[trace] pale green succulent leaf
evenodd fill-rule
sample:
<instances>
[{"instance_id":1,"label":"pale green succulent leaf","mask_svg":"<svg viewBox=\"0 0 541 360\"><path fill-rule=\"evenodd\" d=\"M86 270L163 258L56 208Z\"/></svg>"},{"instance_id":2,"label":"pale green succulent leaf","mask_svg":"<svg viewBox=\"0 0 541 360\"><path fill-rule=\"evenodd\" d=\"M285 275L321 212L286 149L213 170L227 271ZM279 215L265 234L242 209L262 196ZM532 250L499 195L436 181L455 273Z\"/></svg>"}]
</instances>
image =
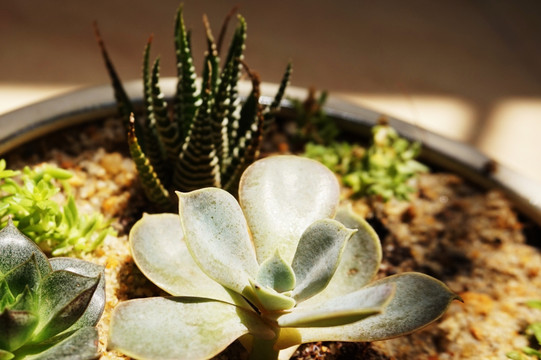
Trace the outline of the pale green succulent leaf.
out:
<instances>
[{"instance_id":1,"label":"pale green succulent leaf","mask_svg":"<svg viewBox=\"0 0 541 360\"><path fill-rule=\"evenodd\" d=\"M20 352L16 353L17 357L24 357L24 360L86 360L97 359L99 355L96 344L98 343L98 330L94 327L82 327L75 331L71 331L46 341L36 346L26 347Z\"/></svg>"},{"instance_id":2,"label":"pale green succulent leaf","mask_svg":"<svg viewBox=\"0 0 541 360\"><path fill-rule=\"evenodd\" d=\"M292 268L290 264L286 263L277 250L274 255L263 262L260 267L256 279L258 283L271 288L280 293L292 290L295 286L296 279Z\"/></svg>"},{"instance_id":3,"label":"pale green succulent leaf","mask_svg":"<svg viewBox=\"0 0 541 360\"><path fill-rule=\"evenodd\" d=\"M92 277L83 276L66 270L59 270L53 272L43 279L39 291L39 313L40 321L34 337L34 341L39 342L49 338L67 329L71 326L82 316L90 302L100 280L100 276Z\"/></svg>"},{"instance_id":4,"label":"pale green succulent leaf","mask_svg":"<svg viewBox=\"0 0 541 360\"><path fill-rule=\"evenodd\" d=\"M0 273L6 274L9 271L18 265L26 261L34 254L35 260L40 273L42 277L50 273L52 270L46 256L36 244L36 243L29 239L18 230L10 221L7 226L0 231L0 255Z\"/></svg>"},{"instance_id":5,"label":"pale green succulent leaf","mask_svg":"<svg viewBox=\"0 0 541 360\"><path fill-rule=\"evenodd\" d=\"M385 308L384 312L354 323L341 326L321 328L297 328L298 332L297 344L316 341L349 341L360 342L382 340L406 335L426 326L441 317L452 301L460 298L441 282L429 276L419 273L405 273L392 276L374 282L367 288L389 284L395 284L396 288L395 294ZM295 344L285 343L281 345L285 348Z\"/></svg>"},{"instance_id":6,"label":"pale green succulent leaf","mask_svg":"<svg viewBox=\"0 0 541 360\"><path fill-rule=\"evenodd\" d=\"M257 306L267 311L275 311L288 310L292 308L296 305L296 301L290 296L286 293L284 294L280 293L269 287L263 286L254 282L251 283L252 286L250 290L254 292L253 293L246 291L242 294L252 301L257 301Z\"/></svg>"},{"instance_id":7,"label":"pale green succulent leaf","mask_svg":"<svg viewBox=\"0 0 541 360\"><path fill-rule=\"evenodd\" d=\"M51 258L50 263L54 271L61 270L66 270L83 276L92 277L99 277L99 281L90 301L83 314L68 330L73 330L89 326L95 326L99 321L103 313L105 305L105 271L104 267L90 262L75 258L61 257Z\"/></svg>"},{"instance_id":8,"label":"pale green succulent leaf","mask_svg":"<svg viewBox=\"0 0 541 360\"><path fill-rule=\"evenodd\" d=\"M224 190L216 188L207 188L187 193L179 193L179 210L182 228L187 246L195 261L207 275L222 285L240 294L250 285L250 279L255 279L259 268L245 218L239 205L233 196Z\"/></svg>"},{"instance_id":9,"label":"pale green succulent leaf","mask_svg":"<svg viewBox=\"0 0 541 360\"><path fill-rule=\"evenodd\" d=\"M309 305L313 306L328 299L341 296L355 291L368 284L378 272L382 257L381 243L378 236L371 226L360 216L352 211L351 206L341 206L334 218L348 228L358 230L348 241L345 250L343 251L340 263L331 280L325 289L316 296L306 300L303 306Z\"/></svg>"},{"instance_id":10,"label":"pale green succulent leaf","mask_svg":"<svg viewBox=\"0 0 541 360\"><path fill-rule=\"evenodd\" d=\"M297 307L293 311L278 318L278 324L282 327L330 327L340 325L349 324L383 312L385 307L389 302L394 294L395 284L382 284L382 285L361 289L355 292L329 300L316 307Z\"/></svg>"},{"instance_id":11,"label":"pale green succulent leaf","mask_svg":"<svg viewBox=\"0 0 541 360\"><path fill-rule=\"evenodd\" d=\"M292 296L297 302L303 301L322 291L327 285L333 276L339 264L343 251L348 240L356 231L348 229L343 225L337 221L330 219L324 219L317 221L310 225L302 235L299 241L297 249L292 262L292 267L296 277L297 283L293 291Z\"/></svg>"},{"instance_id":12,"label":"pale green succulent leaf","mask_svg":"<svg viewBox=\"0 0 541 360\"><path fill-rule=\"evenodd\" d=\"M111 330L109 334L108 347L113 350L118 350L131 357L140 358L191 360L202 359L207 359L219 353L240 336L251 333L258 337L270 339L275 336L274 332L262 322L256 314L226 303L205 299L178 297L174 298L150 298L127 301L120 304L116 307L112 315ZM148 334L158 334L158 336L148 336Z\"/></svg>"},{"instance_id":13,"label":"pale green succulent leaf","mask_svg":"<svg viewBox=\"0 0 541 360\"><path fill-rule=\"evenodd\" d=\"M28 341L31 337L38 323L38 318L36 314L29 311L22 311L5 309L0 315L0 348L11 352L17 349Z\"/></svg>"},{"instance_id":14,"label":"pale green succulent leaf","mask_svg":"<svg viewBox=\"0 0 541 360\"><path fill-rule=\"evenodd\" d=\"M265 158L254 163L246 169L241 179L239 189L239 201L245 213L251 231L259 262L263 261L274 254L277 248L287 263L292 261L299 239L306 228L316 220L333 217L339 201L339 186L334 174L321 164L313 160L292 156L284 155Z\"/></svg>"},{"instance_id":15,"label":"pale green succulent leaf","mask_svg":"<svg viewBox=\"0 0 541 360\"><path fill-rule=\"evenodd\" d=\"M222 286L205 274L193 259L186 246L178 214L146 214L131 229L129 237L131 252L135 262L144 275L155 284L172 295L199 297L219 300L230 303L235 303L229 292Z\"/></svg>"}]
</instances>

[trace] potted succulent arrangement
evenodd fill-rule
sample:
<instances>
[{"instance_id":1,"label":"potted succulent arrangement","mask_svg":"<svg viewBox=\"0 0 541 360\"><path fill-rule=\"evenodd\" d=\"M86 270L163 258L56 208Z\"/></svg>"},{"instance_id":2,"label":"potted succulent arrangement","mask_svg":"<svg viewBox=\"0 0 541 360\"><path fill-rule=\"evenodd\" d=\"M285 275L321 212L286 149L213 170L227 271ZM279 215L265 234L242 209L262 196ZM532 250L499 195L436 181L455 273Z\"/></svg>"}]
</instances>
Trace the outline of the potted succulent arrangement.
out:
<instances>
[{"instance_id":1,"label":"potted succulent arrangement","mask_svg":"<svg viewBox=\"0 0 541 360\"><path fill-rule=\"evenodd\" d=\"M0 138L0 151L11 149L32 137L77 122L92 122L62 133L64 150L53 150L40 157L31 150L41 143L6 154L10 164L28 165L45 161L55 165L28 166L21 172L8 170L5 162L0 162L1 276L0 359L73 359L112 358L169 359L248 358L254 359L369 358L485 358L506 356L518 359L539 355L535 339L541 338L535 299L540 260L539 250L525 242L523 226L505 196L498 190L479 191L454 174L434 173L417 158L430 159L431 152L404 138L400 122L371 120L369 126L354 124L354 138L341 131L353 125L346 105L338 115L331 105L324 107L325 95L292 101L293 118L283 111L291 69L290 63L272 97L263 97L259 77L243 60L247 22L240 16L222 67L220 63L221 33L216 43L206 20L207 46L201 79L197 80L181 6L174 21L178 79L159 79L160 60L150 64L150 40L143 55L143 88L122 83L97 32L98 39L113 86L119 116L115 116L110 92L95 91L109 101L106 109L83 110L68 119L52 115L17 137ZM369 146L358 145L359 129L369 133ZM503 346L489 344L512 333L514 338ZM492 331L512 317L507 330ZM506 292L514 294L506 302L497 298ZM250 81L240 81L243 73ZM511 251L518 257L506 258Z\"/></svg>"},{"instance_id":2,"label":"potted succulent arrangement","mask_svg":"<svg viewBox=\"0 0 541 360\"><path fill-rule=\"evenodd\" d=\"M98 331L96 327L105 307L105 282L103 268L91 262L69 257L56 257L50 260L34 242L24 235L10 222L0 232L0 247L2 256L0 260L0 271L2 283L0 326L0 359L57 359L61 358L80 359L90 359L98 357Z\"/></svg>"}]
</instances>

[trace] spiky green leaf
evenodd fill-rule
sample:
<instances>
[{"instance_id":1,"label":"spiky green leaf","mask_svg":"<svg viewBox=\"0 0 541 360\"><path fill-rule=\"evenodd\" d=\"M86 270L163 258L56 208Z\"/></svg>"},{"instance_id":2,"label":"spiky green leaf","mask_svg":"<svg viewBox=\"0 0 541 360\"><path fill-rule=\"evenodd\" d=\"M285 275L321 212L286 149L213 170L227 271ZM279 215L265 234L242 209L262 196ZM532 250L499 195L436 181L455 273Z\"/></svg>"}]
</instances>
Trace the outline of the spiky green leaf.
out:
<instances>
[{"instance_id":1,"label":"spiky green leaf","mask_svg":"<svg viewBox=\"0 0 541 360\"><path fill-rule=\"evenodd\" d=\"M196 86L196 77L190 45L183 18L183 8L181 4L177 11L175 22L175 31L174 31L176 55L178 83L174 100L174 121L178 124L181 139L183 139L188 135L191 125L195 118L200 101Z\"/></svg>"},{"instance_id":2,"label":"spiky green leaf","mask_svg":"<svg viewBox=\"0 0 541 360\"><path fill-rule=\"evenodd\" d=\"M157 58L152 68L151 87L152 113L155 122L158 135L160 140L163 145L169 161L174 163L178 158L182 144L177 123L171 121L168 117L167 103L159 85L160 58Z\"/></svg>"},{"instance_id":3,"label":"spiky green leaf","mask_svg":"<svg viewBox=\"0 0 541 360\"><path fill-rule=\"evenodd\" d=\"M153 81L158 82L158 79L151 76L150 61L150 53L152 38L150 36L144 51L142 71L143 75L143 83L145 124L144 141L145 145L144 149L142 149L157 173L161 179L166 179L170 178L170 172L167 171L166 162L167 155L164 146L159 137L156 124L156 116L153 104Z\"/></svg>"},{"instance_id":4,"label":"spiky green leaf","mask_svg":"<svg viewBox=\"0 0 541 360\"><path fill-rule=\"evenodd\" d=\"M132 159L133 159L146 195L152 201L164 207L169 207L170 205L169 194L163 185L149 160L142 151L135 133L133 114L132 115L132 120L128 135L128 140L129 148Z\"/></svg>"},{"instance_id":5,"label":"spiky green leaf","mask_svg":"<svg viewBox=\"0 0 541 360\"><path fill-rule=\"evenodd\" d=\"M134 108L125 90L114 66L106 49L105 45L98 28L97 23L94 24L95 35L103 57L110 79L111 79L118 108L119 113L124 122L125 127L128 129L130 120L130 114L134 113ZM143 131L140 125L136 123L134 130L138 137L142 137Z\"/></svg>"},{"instance_id":6,"label":"spiky green leaf","mask_svg":"<svg viewBox=\"0 0 541 360\"><path fill-rule=\"evenodd\" d=\"M264 134L272 127L275 117L285 93L285 91L289 83L292 71L292 62L288 62L286 69L284 73L280 82L278 90L274 97L272 102L269 107L265 109L264 114L264 128L263 132Z\"/></svg>"},{"instance_id":7,"label":"spiky green leaf","mask_svg":"<svg viewBox=\"0 0 541 360\"><path fill-rule=\"evenodd\" d=\"M190 191L205 187L221 187L221 180L219 163L214 146L212 130L212 122L210 110L213 101L211 97L210 89L206 87L202 99L202 103L198 110L196 118L192 124L187 138L175 167L175 171L173 182L177 190L184 191Z\"/></svg>"}]
</instances>

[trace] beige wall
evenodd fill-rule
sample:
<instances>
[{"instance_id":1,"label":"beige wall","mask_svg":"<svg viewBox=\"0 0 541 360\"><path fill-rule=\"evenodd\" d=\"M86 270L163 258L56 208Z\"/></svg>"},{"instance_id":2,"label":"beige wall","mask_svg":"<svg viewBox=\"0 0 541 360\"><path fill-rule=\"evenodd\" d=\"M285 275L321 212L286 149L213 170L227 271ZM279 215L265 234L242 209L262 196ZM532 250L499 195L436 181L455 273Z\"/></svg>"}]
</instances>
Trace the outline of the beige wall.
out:
<instances>
[{"instance_id":1,"label":"beige wall","mask_svg":"<svg viewBox=\"0 0 541 360\"><path fill-rule=\"evenodd\" d=\"M541 167L538 160L541 144L538 138L541 133L541 2L536 0L378 1L339 0L329 1L273 1L185 0L185 21L193 30L194 53L199 67L204 44L201 14L206 11L217 34L223 16L236 3L248 22L247 62L269 82L277 81L287 61L292 58L295 67L292 85L304 87L314 85L335 94L346 94L356 102L412 122L420 126L475 145L483 152L541 182ZM19 0L0 3L0 112L74 86L107 83L108 79L95 43L91 23L97 21L119 71L125 80L139 78L142 49L148 36L154 34L154 53L162 56L162 75L174 75L172 36L173 17L179 1L53 0Z\"/></svg>"}]
</instances>

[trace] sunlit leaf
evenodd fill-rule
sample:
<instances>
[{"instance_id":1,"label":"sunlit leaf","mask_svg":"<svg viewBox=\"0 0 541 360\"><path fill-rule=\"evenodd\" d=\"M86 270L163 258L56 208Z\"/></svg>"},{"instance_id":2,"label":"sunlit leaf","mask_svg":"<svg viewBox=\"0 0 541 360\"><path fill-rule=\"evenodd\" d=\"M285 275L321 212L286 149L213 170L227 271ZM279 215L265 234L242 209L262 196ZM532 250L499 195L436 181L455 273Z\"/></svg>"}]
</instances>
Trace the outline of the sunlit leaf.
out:
<instances>
[{"instance_id":1,"label":"sunlit leaf","mask_svg":"<svg viewBox=\"0 0 541 360\"><path fill-rule=\"evenodd\" d=\"M273 331L268 327L253 313L223 302L193 298L178 298L149 298L130 301L119 304L115 309L112 316L108 345L109 349L118 350L131 357L140 358L191 360L210 358L220 352L237 338L249 332L263 338L271 338L275 336ZM159 334L159 336L149 336L149 334Z\"/></svg>"},{"instance_id":2,"label":"sunlit leaf","mask_svg":"<svg viewBox=\"0 0 541 360\"><path fill-rule=\"evenodd\" d=\"M146 214L132 227L129 238L132 255L139 269L155 284L172 295L179 296L190 296L214 299L234 303L229 293L220 284L208 277L194 261L186 246L178 214L164 214L150 215Z\"/></svg>"},{"instance_id":3,"label":"sunlit leaf","mask_svg":"<svg viewBox=\"0 0 541 360\"><path fill-rule=\"evenodd\" d=\"M257 282L261 284L269 287L280 293L286 291L292 290L295 286L296 279L293 270L290 265L283 260L278 251L276 251L274 255L261 264L257 276Z\"/></svg>"},{"instance_id":4,"label":"sunlit leaf","mask_svg":"<svg viewBox=\"0 0 541 360\"><path fill-rule=\"evenodd\" d=\"M297 283L292 295L298 302L302 301L313 296L323 290L328 284L335 272L339 264L343 250L349 238L353 235L354 231L348 229L338 222L330 219L325 219L317 221L310 225L302 235L300 239L292 262L292 266L297 280Z\"/></svg>"},{"instance_id":5,"label":"sunlit leaf","mask_svg":"<svg viewBox=\"0 0 541 360\"><path fill-rule=\"evenodd\" d=\"M341 206L336 214L335 219L343 224L348 228L358 230L348 241L342 255L339 266L326 288L316 297L308 299L305 304L309 304L314 305L328 299L341 296L357 290L369 283L374 277L379 269L382 256L381 244L377 235L370 225L358 215L352 211L351 206Z\"/></svg>"},{"instance_id":6,"label":"sunlit leaf","mask_svg":"<svg viewBox=\"0 0 541 360\"><path fill-rule=\"evenodd\" d=\"M259 262L263 261L274 254L277 248L287 262L292 261L299 239L306 228L316 220L333 217L339 201L339 187L334 174L318 162L307 159L284 155L265 158L256 162L246 169L241 179L239 190L239 201L244 211L253 236Z\"/></svg>"},{"instance_id":7,"label":"sunlit leaf","mask_svg":"<svg viewBox=\"0 0 541 360\"><path fill-rule=\"evenodd\" d=\"M257 263L247 224L241 209L235 198L226 191L216 188L201 189L188 193L179 193L179 212L186 243L188 248L196 262L207 275L222 285L241 294L245 288L250 286L250 279L256 278L259 265Z\"/></svg>"},{"instance_id":8,"label":"sunlit leaf","mask_svg":"<svg viewBox=\"0 0 541 360\"><path fill-rule=\"evenodd\" d=\"M367 288L389 284L395 284L396 292L383 313L372 316L352 324L334 327L318 328L298 328L302 343L317 341L373 341L386 339L404 335L420 329L438 319L445 311L451 302L460 298L439 281L422 273L405 273L378 280ZM284 344L286 348L293 344Z\"/></svg>"}]
</instances>

